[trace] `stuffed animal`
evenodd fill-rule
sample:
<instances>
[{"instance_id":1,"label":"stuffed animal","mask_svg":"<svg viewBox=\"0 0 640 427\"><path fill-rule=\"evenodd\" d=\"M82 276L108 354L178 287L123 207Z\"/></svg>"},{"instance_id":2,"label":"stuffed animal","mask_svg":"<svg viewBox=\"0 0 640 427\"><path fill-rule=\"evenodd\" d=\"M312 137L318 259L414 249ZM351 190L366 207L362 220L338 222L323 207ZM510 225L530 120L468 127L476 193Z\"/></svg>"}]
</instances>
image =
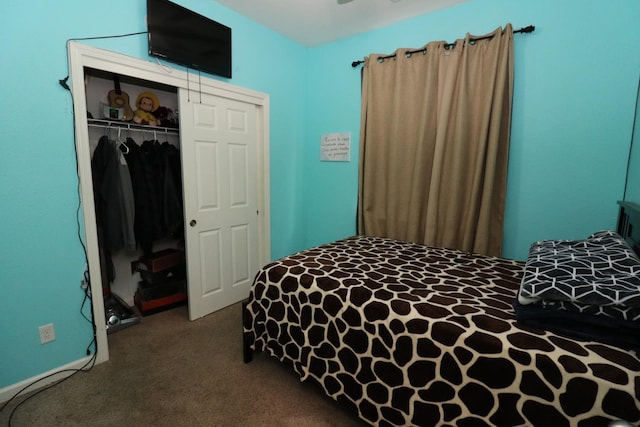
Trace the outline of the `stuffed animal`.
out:
<instances>
[{"instance_id":1,"label":"stuffed animal","mask_svg":"<svg viewBox=\"0 0 640 427\"><path fill-rule=\"evenodd\" d=\"M178 127L173 110L167 107L159 106L153 113L157 121L159 126L170 128L176 128Z\"/></svg>"},{"instance_id":2,"label":"stuffed animal","mask_svg":"<svg viewBox=\"0 0 640 427\"><path fill-rule=\"evenodd\" d=\"M136 105L137 109L134 115L133 120L135 123L153 126L157 126L160 124L153 113L159 106L159 100L155 94L147 91L139 94L136 100Z\"/></svg>"}]
</instances>

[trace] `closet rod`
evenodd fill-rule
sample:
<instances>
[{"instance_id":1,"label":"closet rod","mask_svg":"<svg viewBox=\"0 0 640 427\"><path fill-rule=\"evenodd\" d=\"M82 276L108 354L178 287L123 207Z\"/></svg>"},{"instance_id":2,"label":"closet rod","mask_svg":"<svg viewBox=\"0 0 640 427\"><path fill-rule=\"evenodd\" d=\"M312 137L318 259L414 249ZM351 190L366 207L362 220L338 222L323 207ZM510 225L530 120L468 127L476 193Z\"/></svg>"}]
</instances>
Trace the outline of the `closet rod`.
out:
<instances>
[{"instance_id":1,"label":"closet rod","mask_svg":"<svg viewBox=\"0 0 640 427\"><path fill-rule=\"evenodd\" d=\"M116 128L154 133L176 134L180 133L178 129L165 127L153 126L140 125L132 123L126 122L115 121L96 119L88 119L88 127L111 128Z\"/></svg>"},{"instance_id":2,"label":"closet rod","mask_svg":"<svg viewBox=\"0 0 640 427\"><path fill-rule=\"evenodd\" d=\"M529 25L518 30L514 30L513 33L532 33L535 29L535 25ZM482 36L469 39L474 42L480 40L491 38L494 36L492 35L488 35L486 36ZM426 48L422 48L417 50L407 51L407 54L420 53L426 52ZM358 61L353 61L351 65L354 68L362 64L364 64L365 60L360 60ZM395 58L397 54L391 54L386 56L380 57L381 60ZM453 43L445 44L445 49L450 49L455 47L456 42Z\"/></svg>"}]
</instances>

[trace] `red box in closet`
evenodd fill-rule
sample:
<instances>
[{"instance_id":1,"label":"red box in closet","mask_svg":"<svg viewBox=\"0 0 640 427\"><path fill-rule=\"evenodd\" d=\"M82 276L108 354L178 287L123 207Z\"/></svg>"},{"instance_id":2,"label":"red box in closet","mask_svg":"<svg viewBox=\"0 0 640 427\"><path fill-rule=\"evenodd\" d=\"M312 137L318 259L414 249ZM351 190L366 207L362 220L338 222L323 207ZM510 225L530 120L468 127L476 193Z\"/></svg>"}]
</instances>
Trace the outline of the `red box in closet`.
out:
<instances>
[{"instance_id":1,"label":"red box in closet","mask_svg":"<svg viewBox=\"0 0 640 427\"><path fill-rule=\"evenodd\" d=\"M136 262L131 265L133 269L139 271L142 279L134 296L135 304L143 315L151 314L183 304L187 299L186 276L186 261L184 251L176 249L166 249L154 253L148 257L143 256Z\"/></svg>"}]
</instances>

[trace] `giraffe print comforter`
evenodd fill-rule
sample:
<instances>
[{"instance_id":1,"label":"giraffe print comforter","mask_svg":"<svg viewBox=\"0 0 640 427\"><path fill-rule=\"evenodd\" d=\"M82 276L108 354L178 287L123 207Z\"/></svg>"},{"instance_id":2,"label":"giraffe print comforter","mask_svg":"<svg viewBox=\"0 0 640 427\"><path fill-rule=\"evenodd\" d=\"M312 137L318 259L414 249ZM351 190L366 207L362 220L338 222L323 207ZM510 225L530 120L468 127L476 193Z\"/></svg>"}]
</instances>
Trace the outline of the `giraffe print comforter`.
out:
<instances>
[{"instance_id":1,"label":"giraffe print comforter","mask_svg":"<svg viewBox=\"0 0 640 427\"><path fill-rule=\"evenodd\" d=\"M524 271L524 263L500 258L473 255L460 251L430 247L382 238L356 236L307 250L266 265L256 276L243 316L245 341L255 353L265 351L293 368L303 381L310 379L318 383L327 395L349 407L363 420L374 426L605 426L612 419L623 419L636 424L640 422L640 360L635 353L595 342L565 337L516 323L513 307Z\"/></svg>"}]
</instances>

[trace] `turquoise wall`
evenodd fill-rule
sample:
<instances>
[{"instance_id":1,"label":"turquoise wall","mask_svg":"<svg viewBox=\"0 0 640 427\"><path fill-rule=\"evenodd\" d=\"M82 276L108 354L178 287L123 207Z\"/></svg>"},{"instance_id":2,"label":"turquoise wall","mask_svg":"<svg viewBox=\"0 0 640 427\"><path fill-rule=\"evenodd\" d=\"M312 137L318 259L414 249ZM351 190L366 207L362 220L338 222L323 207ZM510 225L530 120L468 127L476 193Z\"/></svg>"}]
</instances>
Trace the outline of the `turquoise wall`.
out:
<instances>
[{"instance_id":1,"label":"turquoise wall","mask_svg":"<svg viewBox=\"0 0 640 427\"><path fill-rule=\"evenodd\" d=\"M596 1L566 0L476 0L383 29L311 49L305 48L209 0L180 0L180 4L233 27L234 76L230 83L269 93L271 112L270 133L272 258L276 258L300 249L355 233L360 95L360 74L350 63L373 52L391 52L398 47L419 46L433 39L453 40L467 33L484 34L510 21L514 26L537 25L533 35L515 35L516 67L512 140L506 217L505 256L523 258L531 241L543 238L570 238L583 236L597 229L615 227L616 201L622 197L640 63L640 36L635 28L640 19L640 3L635 0ZM83 357L91 338L91 327L79 312L83 294L79 286L85 264L76 226L77 195L71 97L57 82L67 75L66 40L74 38L144 31L145 0L114 0L104 3L67 0L62 7L53 2L8 0L1 3L0 96L0 140L4 149L0 169L0 199L3 203L0 227L0 285L4 294L0 301L0 389ZM351 163L319 162L320 135L337 132L352 132ZM148 60L145 36L83 42L105 49ZM54 322L58 339L48 345L39 345L37 326Z\"/></svg>"},{"instance_id":2,"label":"turquoise wall","mask_svg":"<svg viewBox=\"0 0 640 427\"><path fill-rule=\"evenodd\" d=\"M515 78L510 163L506 204L503 256L524 260L531 242L539 239L558 238L583 238L597 230L616 227L617 200L622 200L640 66L640 33L636 30L640 17L640 2L633 0L600 1L596 0L473 0L466 3L381 29L313 49L310 56L304 163L305 225L308 246L352 234L357 192L357 150L359 134L360 101L359 70L350 68L351 62L373 53L390 53L399 47L420 47L432 40L452 41L467 34L483 35L510 21L516 29L532 24L537 27L533 34L515 34ZM318 148L320 136L325 132L352 132L353 151L351 164L319 162Z\"/></svg>"},{"instance_id":3,"label":"turquoise wall","mask_svg":"<svg viewBox=\"0 0 640 427\"><path fill-rule=\"evenodd\" d=\"M0 389L7 386L84 357L92 336L90 324L79 314L82 298L80 283L85 266L83 251L77 237L76 213L78 198L74 147L71 95L57 83L68 74L66 43L68 39L139 32L145 30L145 0L112 0L108 2L90 2L75 0L61 2L8 0L1 3L0 50L0 94L3 100L0 104L0 139L4 153L0 161L0 199L3 203L0 225L0 325ZM272 255L277 258L303 246L299 215L301 205L299 172L304 108L304 68L308 55L308 49L209 0L185 0L178 3L233 28L233 78L230 83L270 94L271 213L273 234ZM152 61L148 56L145 35L83 42L87 44ZM51 322L55 324L57 340L44 346L39 343L38 326Z\"/></svg>"}]
</instances>

